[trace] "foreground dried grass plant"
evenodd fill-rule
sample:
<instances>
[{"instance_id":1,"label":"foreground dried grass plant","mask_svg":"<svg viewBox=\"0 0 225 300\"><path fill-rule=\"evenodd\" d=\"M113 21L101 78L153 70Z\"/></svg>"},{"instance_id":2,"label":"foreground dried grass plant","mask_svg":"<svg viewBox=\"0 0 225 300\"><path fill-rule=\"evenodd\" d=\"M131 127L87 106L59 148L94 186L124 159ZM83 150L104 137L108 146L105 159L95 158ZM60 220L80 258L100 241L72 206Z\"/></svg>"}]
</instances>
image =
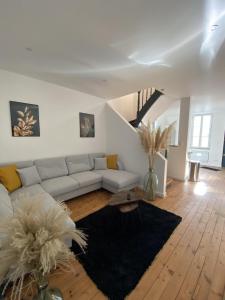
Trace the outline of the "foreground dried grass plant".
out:
<instances>
[{"instance_id":1,"label":"foreground dried grass plant","mask_svg":"<svg viewBox=\"0 0 225 300\"><path fill-rule=\"evenodd\" d=\"M159 126L156 130L153 125L153 124L149 122L147 126L146 125L142 123L140 127L137 130L143 147L148 156L149 162L149 168L152 169L154 168L154 162L156 153L157 153L168 148L170 142L171 136L172 131L175 123L173 123L166 128L162 131L160 127Z\"/></svg>"},{"instance_id":2,"label":"foreground dried grass plant","mask_svg":"<svg viewBox=\"0 0 225 300\"><path fill-rule=\"evenodd\" d=\"M72 239L76 241L83 250L86 245L86 236L79 230L72 227L68 222L69 210L62 204L55 203L46 209L46 204L43 194L32 198L24 197L24 199L19 199L19 204L15 210L13 217L0 223L1 244L0 255L0 284L5 283L5 290L9 283L13 283L11 299L16 300L20 299L25 275L29 273L32 280L37 280L37 276L41 275L45 276L58 267L64 270L72 270L71 262L74 258L74 255L65 243L65 239Z\"/></svg>"}]
</instances>

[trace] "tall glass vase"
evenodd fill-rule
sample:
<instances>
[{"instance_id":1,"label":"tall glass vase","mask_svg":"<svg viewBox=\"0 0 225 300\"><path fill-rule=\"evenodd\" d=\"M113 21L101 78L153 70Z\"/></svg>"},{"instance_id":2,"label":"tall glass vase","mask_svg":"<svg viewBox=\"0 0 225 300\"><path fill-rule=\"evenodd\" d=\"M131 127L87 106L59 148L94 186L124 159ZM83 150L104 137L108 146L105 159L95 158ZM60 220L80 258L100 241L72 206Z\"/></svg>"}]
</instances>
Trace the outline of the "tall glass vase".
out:
<instances>
[{"instance_id":1,"label":"tall glass vase","mask_svg":"<svg viewBox=\"0 0 225 300\"><path fill-rule=\"evenodd\" d=\"M38 274L36 279L37 281L38 291L37 295L32 299L35 300L63 300L63 298L62 294L60 290L56 288L50 289L48 286L48 282L47 277L42 275Z\"/></svg>"},{"instance_id":2,"label":"tall glass vase","mask_svg":"<svg viewBox=\"0 0 225 300\"><path fill-rule=\"evenodd\" d=\"M156 197L156 195L158 184L158 178L153 168L150 168L148 172L145 177L144 182L144 190L145 194L144 199L149 201L153 201Z\"/></svg>"}]
</instances>

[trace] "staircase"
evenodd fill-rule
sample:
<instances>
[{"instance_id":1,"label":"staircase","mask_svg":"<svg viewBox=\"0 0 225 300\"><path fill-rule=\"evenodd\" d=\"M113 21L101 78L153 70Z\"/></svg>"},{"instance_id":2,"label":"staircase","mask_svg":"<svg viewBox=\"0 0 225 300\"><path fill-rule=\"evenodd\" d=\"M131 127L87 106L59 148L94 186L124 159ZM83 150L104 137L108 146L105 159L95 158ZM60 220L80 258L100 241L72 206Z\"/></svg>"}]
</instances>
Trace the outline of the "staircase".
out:
<instances>
[{"instance_id":1,"label":"staircase","mask_svg":"<svg viewBox=\"0 0 225 300\"><path fill-rule=\"evenodd\" d=\"M107 128L110 133L110 136L107 136L107 147L106 151L110 153L117 153L120 157L127 169L141 176L140 184L143 184L148 164L148 160L146 155L143 155L143 149L136 128L135 128L129 124L129 120L136 114L137 108L137 95L132 93L132 96L121 100L124 102L120 105L121 98L117 99L108 101L106 108L106 124ZM155 166L155 170L159 180L157 194L161 197L166 197L166 188L167 166L167 159L160 153L156 154ZM131 108L128 114L124 113L124 107L126 107ZM150 90L148 90L147 100L154 94L153 90L150 96ZM142 104L142 99L139 94L139 105ZM146 99L144 96L143 101L143 106L145 105ZM123 141L129 141L129 143ZM129 103L131 106L129 107Z\"/></svg>"},{"instance_id":2,"label":"staircase","mask_svg":"<svg viewBox=\"0 0 225 300\"><path fill-rule=\"evenodd\" d=\"M129 123L134 127L138 127L142 120L145 115L151 107L163 93L162 92L157 90L154 88L146 88L148 89L143 89L139 91L138 92L137 111L136 115L136 119L133 120Z\"/></svg>"}]
</instances>

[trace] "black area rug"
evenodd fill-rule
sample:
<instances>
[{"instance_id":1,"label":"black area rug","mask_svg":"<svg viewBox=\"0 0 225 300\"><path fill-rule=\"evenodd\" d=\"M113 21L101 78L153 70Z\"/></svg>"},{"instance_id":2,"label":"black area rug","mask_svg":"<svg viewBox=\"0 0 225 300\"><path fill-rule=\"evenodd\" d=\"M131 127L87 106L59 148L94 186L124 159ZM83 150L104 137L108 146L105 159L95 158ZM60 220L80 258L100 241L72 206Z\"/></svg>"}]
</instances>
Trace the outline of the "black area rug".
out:
<instances>
[{"instance_id":1,"label":"black area rug","mask_svg":"<svg viewBox=\"0 0 225 300\"><path fill-rule=\"evenodd\" d=\"M86 254L82 254L80 250L74 242L72 248L74 254L78 254L77 258L84 267L87 273L95 283L100 290L111 300L121 300L133 290L146 270L152 262L159 251L168 239L176 227L181 221L181 217L141 201L138 209L128 213L121 213L118 208L109 206L102 209L75 223L78 228L84 230L88 235L88 245Z\"/></svg>"}]
</instances>

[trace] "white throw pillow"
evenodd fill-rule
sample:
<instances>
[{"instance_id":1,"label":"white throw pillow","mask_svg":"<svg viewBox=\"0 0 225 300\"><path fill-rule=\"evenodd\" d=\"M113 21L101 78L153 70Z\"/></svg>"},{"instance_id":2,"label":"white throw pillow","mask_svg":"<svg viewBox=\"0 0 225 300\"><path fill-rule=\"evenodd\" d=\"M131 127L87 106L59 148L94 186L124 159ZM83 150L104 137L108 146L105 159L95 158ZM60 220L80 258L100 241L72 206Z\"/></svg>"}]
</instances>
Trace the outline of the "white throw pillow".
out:
<instances>
[{"instance_id":1,"label":"white throw pillow","mask_svg":"<svg viewBox=\"0 0 225 300\"><path fill-rule=\"evenodd\" d=\"M6 188L1 184L0 185L0 219L7 217L12 217L13 215L13 209L10 197Z\"/></svg>"},{"instance_id":2,"label":"white throw pillow","mask_svg":"<svg viewBox=\"0 0 225 300\"><path fill-rule=\"evenodd\" d=\"M95 165L95 170L106 170L107 168L107 162L106 158L96 158L94 159Z\"/></svg>"},{"instance_id":3,"label":"white throw pillow","mask_svg":"<svg viewBox=\"0 0 225 300\"><path fill-rule=\"evenodd\" d=\"M37 171L37 170L36 166L31 166L33 167L29 167L21 169L17 169L18 174L19 173L21 181L23 186L30 186L36 184L41 183L41 179Z\"/></svg>"}]
</instances>

